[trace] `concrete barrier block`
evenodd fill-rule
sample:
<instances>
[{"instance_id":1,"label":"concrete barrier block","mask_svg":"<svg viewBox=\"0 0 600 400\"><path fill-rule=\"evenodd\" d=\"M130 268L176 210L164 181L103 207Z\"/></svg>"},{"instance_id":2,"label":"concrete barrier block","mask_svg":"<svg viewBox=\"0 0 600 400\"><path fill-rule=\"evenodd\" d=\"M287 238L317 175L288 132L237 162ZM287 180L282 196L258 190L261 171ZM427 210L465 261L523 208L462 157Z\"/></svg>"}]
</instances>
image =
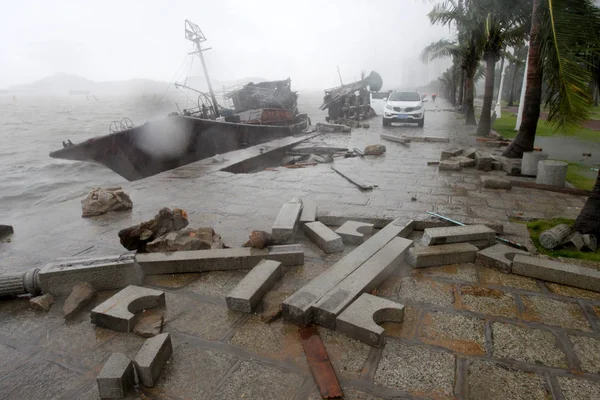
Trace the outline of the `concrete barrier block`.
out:
<instances>
[{"instance_id":1,"label":"concrete barrier block","mask_svg":"<svg viewBox=\"0 0 600 400\"><path fill-rule=\"evenodd\" d=\"M354 221L347 221L335 231L338 235L342 237L343 242L349 244L354 244L358 245L363 243L365 239L365 235L372 235L374 230L374 225L369 223L360 222Z\"/></svg>"},{"instance_id":2,"label":"concrete barrier block","mask_svg":"<svg viewBox=\"0 0 600 400\"><path fill-rule=\"evenodd\" d=\"M302 209L302 202L287 202L289 203L284 203L272 227L272 235L280 244L290 243L294 241L298 226L298 223Z\"/></svg>"},{"instance_id":3,"label":"concrete barrier block","mask_svg":"<svg viewBox=\"0 0 600 400\"><path fill-rule=\"evenodd\" d=\"M338 316L336 325L338 331L350 337L375 347L380 347L383 342L383 335L384 329L377 324L384 322L402 322L404 314L404 305L385 299L364 293L343 312Z\"/></svg>"},{"instance_id":4,"label":"concrete barrier block","mask_svg":"<svg viewBox=\"0 0 600 400\"><path fill-rule=\"evenodd\" d=\"M342 252L344 249L344 245L341 237L321 222L319 221L306 223L303 228L306 237L308 238L326 253L333 253Z\"/></svg>"},{"instance_id":5,"label":"concrete barrier block","mask_svg":"<svg viewBox=\"0 0 600 400\"><path fill-rule=\"evenodd\" d=\"M465 156L455 156L449 158L448 161L455 161L459 162L461 167L472 167L476 165L476 160Z\"/></svg>"},{"instance_id":6,"label":"concrete barrier block","mask_svg":"<svg viewBox=\"0 0 600 400\"><path fill-rule=\"evenodd\" d=\"M502 244L497 244L493 246L477 252L476 257L476 264L498 270L504 273L511 273L513 261L516 254L523 254L527 256L528 252L521 250Z\"/></svg>"},{"instance_id":7,"label":"concrete barrier block","mask_svg":"<svg viewBox=\"0 0 600 400\"><path fill-rule=\"evenodd\" d=\"M403 144L407 144L410 143L410 139L406 138L407 137L393 135L389 134L380 134L380 139L388 140L391 141Z\"/></svg>"},{"instance_id":8,"label":"concrete barrier block","mask_svg":"<svg viewBox=\"0 0 600 400\"><path fill-rule=\"evenodd\" d=\"M314 321L319 324L331 329L335 329L336 325L336 319L343 311L347 307L364 292L370 292L379 286L384 280L388 278L404 259L405 252L414 242L404 238L396 237L352 273L343 280L317 302L314 307Z\"/></svg>"},{"instance_id":9,"label":"concrete barrier block","mask_svg":"<svg viewBox=\"0 0 600 400\"><path fill-rule=\"evenodd\" d=\"M463 153L463 149L461 148L455 148L451 149L445 150L441 152L440 161L447 160L453 157L458 156Z\"/></svg>"},{"instance_id":10,"label":"concrete barrier block","mask_svg":"<svg viewBox=\"0 0 600 400\"><path fill-rule=\"evenodd\" d=\"M165 307L165 293L157 290L131 285L122 290L92 310L91 315L91 320L95 325L109 329L122 332L130 332L137 321L136 313L146 309Z\"/></svg>"},{"instance_id":11,"label":"concrete barrier block","mask_svg":"<svg viewBox=\"0 0 600 400\"><path fill-rule=\"evenodd\" d=\"M244 248L219 249L188 251L182 251L166 253L141 253L136 255L136 260L146 275L215 271L221 271L245 269L251 269L264 259L278 261L284 266L295 266L304 264L304 252L300 244L271 246L264 249Z\"/></svg>"},{"instance_id":12,"label":"concrete barrier block","mask_svg":"<svg viewBox=\"0 0 600 400\"><path fill-rule=\"evenodd\" d=\"M444 160L440 162L438 167L440 171L460 171L463 169L462 168L459 161Z\"/></svg>"},{"instance_id":13,"label":"concrete barrier block","mask_svg":"<svg viewBox=\"0 0 600 400\"><path fill-rule=\"evenodd\" d=\"M227 305L230 310L239 311L249 313L258 305L266 292L272 288L274 284L282 278L282 268L280 262L268 260L263 260L250 271L226 297L226 301Z\"/></svg>"},{"instance_id":14,"label":"concrete barrier block","mask_svg":"<svg viewBox=\"0 0 600 400\"><path fill-rule=\"evenodd\" d=\"M305 223L312 222L316 221L317 215L317 211L318 205L313 201L306 198L303 202L303 207L302 212L300 218L300 224Z\"/></svg>"},{"instance_id":15,"label":"concrete barrier block","mask_svg":"<svg viewBox=\"0 0 600 400\"><path fill-rule=\"evenodd\" d=\"M407 257L408 263L415 268L440 266L461 263L474 262L478 248L470 243L455 243L452 244L414 248L409 249Z\"/></svg>"},{"instance_id":16,"label":"concrete barrier block","mask_svg":"<svg viewBox=\"0 0 600 400\"><path fill-rule=\"evenodd\" d=\"M444 244L468 242L475 241L480 242L487 241L490 246L494 244L496 232L492 229L484 225L468 225L464 226L457 226L424 229L423 242L426 246L430 246Z\"/></svg>"},{"instance_id":17,"label":"concrete barrier block","mask_svg":"<svg viewBox=\"0 0 600 400\"><path fill-rule=\"evenodd\" d=\"M106 362L98 375L96 379L100 398L105 399L118 399L125 398L129 390L133 387L135 378L133 363L128 357L121 353L113 353Z\"/></svg>"},{"instance_id":18,"label":"concrete barrier block","mask_svg":"<svg viewBox=\"0 0 600 400\"><path fill-rule=\"evenodd\" d=\"M513 259L512 273L551 282L593 291L600 292L600 271L595 269L569 264L563 263L541 258L517 254Z\"/></svg>"},{"instance_id":19,"label":"concrete barrier block","mask_svg":"<svg viewBox=\"0 0 600 400\"><path fill-rule=\"evenodd\" d=\"M147 387L153 387L156 383L164 366L171 357L173 353L171 338L169 333L162 333L146 340L136 355L133 361L141 384Z\"/></svg>"}]
</instances>

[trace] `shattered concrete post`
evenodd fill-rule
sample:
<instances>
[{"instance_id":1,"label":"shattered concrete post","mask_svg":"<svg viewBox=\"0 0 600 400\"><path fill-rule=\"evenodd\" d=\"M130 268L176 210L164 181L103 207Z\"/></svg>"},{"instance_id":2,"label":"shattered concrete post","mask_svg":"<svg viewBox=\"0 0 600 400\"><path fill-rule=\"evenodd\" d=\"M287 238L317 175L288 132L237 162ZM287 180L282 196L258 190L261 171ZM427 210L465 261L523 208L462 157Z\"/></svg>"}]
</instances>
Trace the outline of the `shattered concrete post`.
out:
<instances>
[{"instance_id":1,"label":"shattered concrete post","mask_svg":"<svg viewBox=\"0 0 600 400\"><path fill-rule=\"evenodd\" d=\"M128 391L134 386L134 369L132 361L128 357L121 353L113 353L106 362L96 379L100 398L105 399L116 399L125 398Z\"/></svg>"},{"instance_id":2,"label":"shattered concrete post","mask_svg":"<svg viewBox=\"0 0 600 400\"><path fill-rule=\"evenodd\" d=\"M141 384L147 387L154 387L159 376L165 365L171 357L173 353L171 338L169 333L162 333L146 340L136 355L133 361Z\"/></svg>"},{"instance_id":3,"label":"shattered concrete post","mask_svg":"<svg viewBox=\"0 0 600 400\"><path fill-rule=\"evenodd\" d=\"M455 148L453 149L445 150L441 152L440 161L446 160L459 155L463 153L463 149L461 148Z\"/></svg>"},{"instance_id":4,"label":"shattered concrete post","mask_svg":"<svg viewBox=\"0 0 600 400\"><path fill-rule=\"evenodd\" d=\"M516 254L523 254L527 256L528 252L504 245L505 244L497 244L493 246L477 252L476 257L476 264L498 270L504 273L511 273L513 261Z\"/></svg>"},{"instance_id":5,"label":"shattered concrete post","mask_svg":"<svg viewBox=\"0 0 600 400\"><path fill-rule=\"evenodd\" d=\"M316 221L317 217L317 205L315 201L306 198L303 202L303 207L302 212L300 218L300 223L302 224Z\"/></svg>"},{"instance_id":6,"label":"shattered concrete post","mask_svg":"<svg viewBox=\"0 0 600 400\"><path fill-rule=\"evenodd\" d=\"M302 227L306 237L308 238L327 254L341 252L344 250L344 245L341 237L329 228L319 221L307 223Z\"/></svg>"},{"instance_id":7,"label":"shattered concrete post","mask_svg":"<svg viewBox=\"0 0 600 400\"><path fill-rule=\"evenodd\" d=\"M354 244L359 245L363 243L365 239L365 235L372 235L374 231L374 224L362 222L351 221L347 221L335 231L338 235L342 237L343 242L349 244Z\"/></svg>"},{"instance_id":8,"label":"shattered concrete post","mask_svg":"<svg viewBox=\"0 0 600 400\"><path fill-rule=\"evenodd\" d=\"M231 310L249 313L259 304L264 294L272 288L274 284L282 278L282 267L280 262L267 260L263 260L250 271L226 297L227 307Z\"/></svg>"},{"instance_id":9,"label":"shattered concrete post","mask_svg":"<svg viewBox=\"0 0 600 400\"><path fill-rule=\"evenodd\" d=\"M552 160L543 160L538 162L538 173L536 179L536 184L541 184L560 187L564 187L565 185L568 166L567 162Z\"/></svg>"},{"instance_id":10,"label":"shattered concrete post","mask_svg":"<svg viewBox=\"0 0 600 400\"><path fill-rule=\"evenodd\" d=\"M479 249L470 243L455 243L453 244L441 245L409 249L407 260L409 264L415 268L431 267L471 262L475 262L476 254Z\"/></svg>"},{"instance_id":11,"label":"shattered concrete post","mask_svg":"<svg viewBox=\"0 0 600 400\"><path fill-rule=\"evenodd\" d=\"M434 228L428 228L424 230L424 234L422 240L424 245L429 246L444 244L468 242L485 242L490 246L495 243L496 232L492 229L484 225L467 225L465 226L458 226Z\"/></svg>"},{"instance_id":12,"label":"shattered concrete post","mask_svg":"<svg viewBox=\"0 0 600 400\"><path fill-rule=\"evenodd\" d=\"M16 296L29 293L35 296L39 295L41 293L38 276L39 270L37 267L24 273L10 274L0 276L0 297Z\"/></svg>"},{"instance_id":13,"label":"shattered concrete post","mask_svg":"<svg viewBox=\"0 0 600 400\"><path fill-rule=\"evenodd\" d=\"M578 266L535 257L517 254L514 258L513 262L512 273L533 278L583 289L600 292L600 271L595 269Z\"/></svg>"},{"instance_id":14,"label":"shattered concrete post","mask_svg":"<svg viewBox=\"0 0 600 400\"><path fill-rule=\"evenodd\" d=\"M289 243L293 241L298 227L298 222L302 208L302 201L297 202L292 202L284 203L272 227L272 236L281 244Z\"/></svg>"}]
</instances>

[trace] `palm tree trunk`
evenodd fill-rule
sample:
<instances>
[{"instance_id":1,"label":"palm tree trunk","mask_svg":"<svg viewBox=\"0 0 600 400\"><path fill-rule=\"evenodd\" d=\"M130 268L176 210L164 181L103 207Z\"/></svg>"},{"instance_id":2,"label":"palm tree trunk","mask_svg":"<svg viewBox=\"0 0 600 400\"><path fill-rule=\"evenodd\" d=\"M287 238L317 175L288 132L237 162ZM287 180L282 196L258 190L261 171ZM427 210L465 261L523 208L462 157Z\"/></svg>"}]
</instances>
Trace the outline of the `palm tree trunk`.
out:
<instances>
[{"instance_id":1,"label":"palm tree trunk","mask_svg":"<svg viewBox=\"0 0 600 400\"><path fill-rule=\"evenodd\" d=\"M514 103L515 88L519 69L517 64L516 63L512 65L514 67L512 72L511 85L510 91L509 93L508 106L511 107L515 104Z\"/></svg>"},{"instance_id":2,"label":"palm tree trunk","mask_svg":"<svg viewBox=\"0 0 600 400\"><path fill-rule=\"evenodd\" d=\"M481 136L481 137L489 135L491 128L491 111L493 100L495 81L495 68L496 60L494 54L489 54L485 56L486 62L486 68L485 87L482 111L477 131L477 136Z\"/></svg>"},{"instance_id":3,"label":"palm tree trunk","mask_svg":"<svg viewBox=\"0 0 600 400\"><path fill-rule=\"evenodd\" d=\"M536 131L539 118L542 96L543 73L542 66L542 61L540 57L541 37L540 31L543 15L542 0L533 0L532 22L530 34L529 63L527 73L527 84L525 96L522 122L517 136L504 152L503 155L512 158L522 158L523 152L532 151L534 144Z\"/></svg>"},{"instance_id":4,"label":"palm tree trunk","mask_svg":"<svg viewBox=\"0 0 600 400\"><path fill-rule=\"evenodd\" d=\"M599 171L595 185L589 197L575 222L575 229L581 233L586 234L586 233L593 234L600 238L600 173Z\"/></svg>"},{"instance_id":5,"label":"palm tree trunk","mask_svg":"<svg viewBox=\"0 0 600 400\"><path fill-rule=\"evenodd\" d=\"M459 93L458 104L460 108L461 111L465 109L463 108L464 104L464 97L465 77L465 71L461 66L460 72L459 89Z\"/></svg>"},{"instance_id":6,"label":"palm tree trunk","mask_svg":"<svg viewBox=\"0 0 600 400\"><path fill-rule=\"evenodd\" d=\"M473 68L472 72L467 70L465 74L465 85L464 104L464 108L466 115L466 125L477 125L474 109L474 80L475 68Z\"/></svg>"}]
</instances>

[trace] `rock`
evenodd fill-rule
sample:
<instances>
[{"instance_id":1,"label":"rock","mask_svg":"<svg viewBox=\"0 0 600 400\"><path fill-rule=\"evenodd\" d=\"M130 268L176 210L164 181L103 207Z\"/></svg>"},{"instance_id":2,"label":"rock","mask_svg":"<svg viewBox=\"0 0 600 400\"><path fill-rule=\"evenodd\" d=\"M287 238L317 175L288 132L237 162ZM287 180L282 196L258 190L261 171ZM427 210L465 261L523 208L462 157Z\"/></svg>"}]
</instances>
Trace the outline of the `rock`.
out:
<instances>
[{"instance_id":1,"label":"rock","mask_svg":"<svg viewBox=\"0 0 600 400\"><path fill-rule=\"evenodd\" d=\"M451 161L457 161L459 162L461 167L470 167L475 166L477 162L476 160L469 157L459 155L459 156L450 157L448 160Z\"/></svg>"},{"instance_id":2,"label":"rock","mask_svg":"<svg viewBox=\"0 0 600 400\"><path fill-rule=\"evenodd\" d=\"M64 317L67 319L71 318L77 312L93 300L96 295L96 291L93 286L86 282L77 283L73 288L71 293L65 302L63 307Z\"/></svg>"},{"instance_id":3,"label":"rock","mask_svg":"<svg viewBox=\"0 0 600 400\"><path fill-rule=\"evenodd\" d=\"M441 171L445 170L446 171L461 171L462 168L459 161L443 160L439 162L439 170Z\"/></svg>"},{"instance_id":4,"label":"rock","mask_svg":"<svg viewBox=\"0 0 600 400\"><path fill-rule=\"evenodd\" d=\"M126 228L118 232L121 244L128 250L137 250L142 252L146 250L146 244L170 232L182 229L188 225L187 215L184 210L176 208L172 210L168 208L162 208L159 212L153 219L131 227Z\"/></svg>"},{"instance_id":5,"label":"rock","mask_svg":"<svg viewBox=\"0 0 600 400\"><path fill-rule=\"evenodd\" d=\"M222 163L227 160L222 156L223 155L217 154L211 158L212 162L215 163Z\"/></svg>"},{"instance_id":6,"label":"rock","mask_svg":"<svg viewBox=\"0 0 600 400\"><path fill-rule=\"evenodd\" d=\"M147 338L153 337L162 333L162 329L164 320L164 317L160 315L147 315L139 318L133 329L133 332L138 335Z\"/></svg>"},{"instance_id":7,"label":"rock","mask_svg":"<svg viewBox=\"0 0 600 400\"><path fill-rule=\"evenodd\" d=\"M43 294L45 295L35 297L31 299L30 300L30 305L34 310L43 311L49 311L49 310L51 306L54 302L54 298L49 294Z\"/></svg>"},{"instance_id":8,"label":"rock","mask_svg":"<svg viewBox=\"0 0 600 400\"><path fill-rule=\"evenodd\" d=\"M194 250L219 249L223 248L223 244L219 235L215 233L213 229L209 227L205 227L194 230L190 228L172 232L163 235L146 244L146 252L162 252L185 251Z\"/></svg>"},{"instance_id":9,"label":"rock","mask_svg":"<svg viewBox=\"0 0 600 400\"><path fill-rule=\"evenodd\" d=\"M105 189L99 188L93 189L87 197L81 201L82 207L82 217L86 218L103 214L115 211L124 211L132 209L133 204L129 196L119 188L109 188Z\"/></svg>"},{"instance_id":10,"label":"rock","mask_svg":"<svg viewBox=\"0 0 600 400\"><path fill-rule=\"evenodd\" d=\"M370 145L364 148L364 155L373 155L377 156L381 155L386 152L386 147L383 145L378 145Z\"/></svg>"},{"instance_id":11,"label":"rock","mask_svg":"<svg viewBox=\"0 0 600 400\"><path fill-rule=\"evenodd\" d=\"M368 123L364 123L361 125L363 126L361 127L366 129L370 128L370 124Z\"/></svg>"},{"instance_id":12,"label":"rock","mask_svg":"<svg viewBox=\"0 0 600 400\"><path fill-rule=\"evenodd\" d=\"M9 225L0 225L0 238L14 233L13 227Z\"/></svg>"},{"instance_id":13,"label":"rock","mask_svg":"<svg viewBox=\"0 0 600 400\"><path fill-rule=\"evenodd\" d=\"M260 249L277 244L275 239L270 233L263 231L252 231L249 236L249 240L242 247L248 247Z\"/></svg>"},{"instance_id":14,"label":"rock","mask_svg":"<svg viewBox=\"0 0 600 400\"><path fill-rule=\"evenodd\" d=\"M511 183L509 180L498 177L490 176L482 176L481 179L484 188L495 189L511 189Z\"/></svg>"}]
</instances>

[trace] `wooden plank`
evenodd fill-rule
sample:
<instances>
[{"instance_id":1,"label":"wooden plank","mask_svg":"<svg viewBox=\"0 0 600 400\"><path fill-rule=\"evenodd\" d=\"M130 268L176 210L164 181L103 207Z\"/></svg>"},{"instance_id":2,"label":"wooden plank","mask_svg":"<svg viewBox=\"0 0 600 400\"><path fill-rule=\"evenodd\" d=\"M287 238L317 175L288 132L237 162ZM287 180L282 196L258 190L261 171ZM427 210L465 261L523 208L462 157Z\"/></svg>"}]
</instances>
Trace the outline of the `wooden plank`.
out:
<instances>
[{"instance_id":1,"label":"wooden plank","mask_svg":"<svg viewBox=\"0 0 600 400\"><path fill-rule=\"evenodd\" d=\"M312 326L311 327L299 328L300 339L312 374L320 391L322 397L326 399L333 398L341 398L343 394L341 387L330 360L326 349L318 333L316 327Z\"/></svg>"},{"instance_id":2,"label":"wooden plank","mask_svg":"<svg viewBox=\"0 0 600 400\"><path fill-rule=\"evenodd\" d=\"M543 190L560 193L569 194L580 196L587 196L591 195L589 191L571 188L562 187L558 187L549 185L538 184L534 182L526 182L515 180L511 180L512 185L515 186L536 189Z\"/></svg>"}]
</instances>

